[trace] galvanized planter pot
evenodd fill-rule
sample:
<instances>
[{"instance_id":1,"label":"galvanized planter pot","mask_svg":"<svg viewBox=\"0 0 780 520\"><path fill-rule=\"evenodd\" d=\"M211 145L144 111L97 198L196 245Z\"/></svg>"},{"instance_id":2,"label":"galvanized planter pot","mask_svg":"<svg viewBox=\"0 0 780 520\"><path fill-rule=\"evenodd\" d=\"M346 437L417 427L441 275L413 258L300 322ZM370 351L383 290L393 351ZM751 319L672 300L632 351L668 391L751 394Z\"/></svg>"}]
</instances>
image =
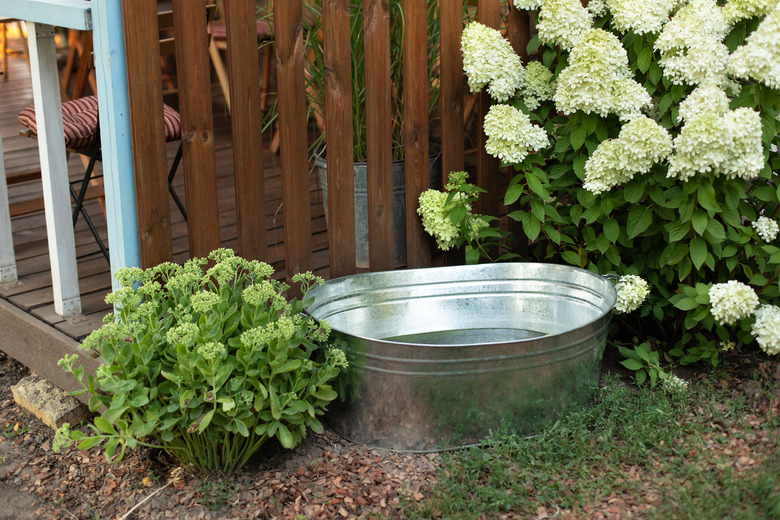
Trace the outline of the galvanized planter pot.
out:
<instances>
[{"instance_id":1,"label":"galvanized planter pot","mask_svg":"<svg viewBox=\"0 0 780 520\"><path fill-rule=\"evenodd\" d=\"M545 421L555 418L565 406L586 404L595 388L616 293L611 282L589 271L567 266L535 263L504 263L359 274L329 281L309 294L316 300L306 311L315 318L327 320L333 327L333 338L346 351L350 366L339 378L336 386L342 401L332 404L327 418L333 429L349 440L374 447L408 451L430 451L479 443L491 430L506 426L530 435Z\"/></svg>"}]
</instances>

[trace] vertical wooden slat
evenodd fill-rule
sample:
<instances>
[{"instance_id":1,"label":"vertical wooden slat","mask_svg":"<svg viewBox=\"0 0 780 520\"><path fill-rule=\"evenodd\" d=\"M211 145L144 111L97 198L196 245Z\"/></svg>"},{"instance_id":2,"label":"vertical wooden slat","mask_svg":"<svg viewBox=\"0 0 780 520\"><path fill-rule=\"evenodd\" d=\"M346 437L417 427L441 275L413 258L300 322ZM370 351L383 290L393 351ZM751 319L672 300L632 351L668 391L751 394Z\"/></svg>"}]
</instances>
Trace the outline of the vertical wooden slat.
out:
<instances>
[{"instance_id":1,"label":"vertical wooden slat","mask_svg":"<svg viewBox=\"0 0 780 520\"><path fill-rule=\"evenodd\" d=\"M429 138L428 115L428 78L427 9L426 0L402 0L404 17L403 72L405 168L406 192L406 227L407 267L411 268L430 267L431 263L430 243L416 211L419 195L429 187Z\"/></svg>"},{"instance_id":2,"label":"vertical wooden slat","mask_svg":"<svg viewBox=\"0 0 780 520\"><path fill-rule=\"evenodd\" d=\"M356 273L355 256L356 249L355 236L354 177L351 67L350 22L350 0L324 0L322 7L325 83L325 99L329 200L328 216L329 228L330 277L334 278Z\"/></svg>"},{"instance_id":3,"label":"vertical wooden slat","mask_svg":"<svg viewBox=\"0 0 780 520\"><path fill-rule=\"evenodd\" d=\"M0 283L9 283L17 281L17 273L11 223L5 165L3 148L2 137L0 134Z\"/></svg>"},{"instance_id":4,"label":"vertical wooden slat","mask_svg":"<svg viewBox=\"0 0 780 520\"><path fill-rule=\"evenodd\" d=\"M178 84L179 88L179 110L181 114L183 153L182 160L185 176L185 189L188 218L188 232L190 257L203 257L220 246L214 141L210 80L210 65L208 53L207 16L204 0L172 0Z\"/></svg>"},{"instance_id":5,"label":"vertical wooden slat","mask_svg":"<svg viewBox=\"0 0 780 520\"><path fill-rule=\"evenodd\" d=\"M242 257L260 260L265 257L266 245L266 233L264 203L264 186L261 125L259 67L257 56L257 42L255 0L234 0L224 4L227 33L227 60L230 73L230 97L232 101L231 121L232 125L236 205L237 209L238 251Z\"/></svg>"},{"instance_id":6,"label":"vertical wooden slat","mask_svg":"<svg viewBox=\"0 0 780 520\"><path fill-rule=\"evenodd\" d=\"M164 126L162 111L162 87L159 45L157 38L149 38L149 32L157 33L157 3L153 0L122 0L130 108L139 227L141 267L148 268L173 259L166 169L167 171Z\"/></svg>"},{"instance_id":7,"label":"vertical wooden slat","mask_svg":"<svg viewBox=\"0 0 780 520\"><path fill-rule=\"evenodd\" d=\"M477 135L478 153L477 176L476 184L488 192L482 194L478 203L478 212L490 215L497 216L500 201L498 168L500 164L498 160L486 153L485 148L486 137L483 128L484 118L491 105L491 98L484 89L478 96L478 124ZM499 28L500 22L500 5L499 0L478 0L478 22L493 28Z\"/></svg>"},{"instance_id":8,"label":"vertical wooden slat","mask_svg":"<svg viewBox=\"0 0 780 520\"><path fill-rule=\"evenodd\" d=\"M392 118L390 96L392 86L390 74L390 46L389 8L387 0L363 0L364 13L367 139L367 166L369 250L369 263L371 271L388 270L393 268L393 242L392 165Z\"/></svg>"},{"instance_id":9,"label":"vertical wooden slat","mask_svg":"<svg viewBox=\"0 0 780 520\"><path fill-rule=\"evenodd\" d=\"M440 0L440 7L441 75L442 151L442 185L446 184L450 172L464 170L464 133L463 110L464 91L463 64L461 49L461 38L463 27L462 8L462 0Z\"/></svg>"},{"instance_id":10,"label":"vertical wooden slat","mask_svg":"<svg viewBox=\"0 0 780 520\"><path fill-rule=\"evenodd\" d=\"M309 204L308 153L304 67L302 4L301 0L274 1L274 16L276 36L279 123L283 209L285 236L286 272L288 279L297 273L311 270L311 216Z\"/></svg>"},{"instance_id":11,"label":"vertical wooden slat","mask_svg":"<svg viewBox=\"0 0 780 520\"><path fill-rule=\"evenodd\" d=\"M510 42L514 50L521 58L523 64L527 64L528 60L527 46L530 39L530 16L527 10L518 10L511 2L508 19L508 34ZM507 224L509 230L512 236L517 237L521 237L525 236L523 230L522 223L510 218ZM519 201L513 204L508 210L511 211L522 209ZM526 243L518 244L518 250L522 253L526 253L527 247ZM514 170L510 170L509 176L514 175Z\"/></svg>"},{"instance_id":12,"label":"vertical wooden slat","mask_svg":"<svg viewBox=\"0 0 780 520\"><path fill-rule=\"evenodd\" d=\"M528 60L527 46L530 39L530 16L528 11L524 10L519 10L510 2L508 21L508 34L510 42L514 50L520 57L523 63L526 64Z\"/></svg>"}]
</instances>

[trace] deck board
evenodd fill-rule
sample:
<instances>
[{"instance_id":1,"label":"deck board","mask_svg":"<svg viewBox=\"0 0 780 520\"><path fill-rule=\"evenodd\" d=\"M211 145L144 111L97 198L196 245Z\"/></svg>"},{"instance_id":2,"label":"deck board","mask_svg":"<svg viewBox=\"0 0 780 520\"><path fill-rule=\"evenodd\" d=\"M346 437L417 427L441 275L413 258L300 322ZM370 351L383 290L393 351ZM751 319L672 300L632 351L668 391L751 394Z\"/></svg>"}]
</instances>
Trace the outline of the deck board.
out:
<instances>
[{"instance_id":1,"label":"deck board","mask_svg":"<svg viewBox=\"0 0 780 520\"><path fill-rule=\"evenodd\" d=\"M42 211L13 218L12 223L19 283L0 285L0 297L35 319L78 342L102 324L103 317L111 309L104 300L111 287L109 267L99 250L82 218L77 223L75 234L82 305L82 315L65 320L58 316L54 311L45 220ZM17 134L22 128L16 120L16 113L33 102L28 67L22 58L9 56L10 75L7 81L0 77L0 123L5 151L5 164L9 177L40 169L37 142ZM223 247L237 247L236 205L232 174L233 164L230 117L222 108L223 101L215 98L215 152L218 180L218 198L220 237ZM266 223L268 250L266 261L275 267L278 276L284 276L284 240L281 180L278 158L267 149L270 139L264 137L264 162ZM310 175L310 207L312 218L313 271L320 276L328 277L328 240L322 200L317 188L316 175ZM182 262L189 258L187 224L171 200L171 226L175 261ZM38 179L9 185L9 198L11 203L30 200L41 196L41 184ZM101 236L107 238L106 220L97 200L90 200L85 205ZM70 156L68 163L71 179L79 178L83 173L83 165L77 156ZM184 174L180 168L173 185L184 202ZM178 143L168 143L169 162L174 156Z\"/></svg>"}]
</instances>

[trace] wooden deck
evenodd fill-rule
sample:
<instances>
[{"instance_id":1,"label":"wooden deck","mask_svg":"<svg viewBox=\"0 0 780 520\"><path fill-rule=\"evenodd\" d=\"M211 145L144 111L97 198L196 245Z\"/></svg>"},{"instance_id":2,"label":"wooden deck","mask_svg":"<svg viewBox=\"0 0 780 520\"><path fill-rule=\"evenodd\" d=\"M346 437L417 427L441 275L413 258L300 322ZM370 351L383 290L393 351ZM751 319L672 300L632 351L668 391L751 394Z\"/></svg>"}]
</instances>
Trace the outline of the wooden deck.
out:
<instances>
[{"instance_id":1,"label":"wooden deck","mask_svg":"<svg viewBox=\"0 0 780 520\"><path fill-rule=\"evenodd\" d=\"M19 282L11 284L0 284L0 329L5 337L0 337L0 348L11 354L23 348L8 342L27 342L21 332L32 327L51 340L72 346L100 325L109 308L104 299L111 287L109 267L93 239L84 221L80 218L76 228L79 280L82 299L83 314L65 321L54 312L46 231L43 212L37 212L12 218L12 224ZM12 55L9 59L9 79L0 78L0 126L4 143L7 174L9 178L39 168L37 142L17 135L22 128L16 120L18 111L33 103L29 71L23 57ZM235 248L237 240L230 117L219 97L215 96L214 104L219 204L219 221L222 246ZM271 154L267 149L269 139L264 135L264 149L268 243L268 258L263 259L273 265L279 275L284 276L283 217L281 203L281 179L278 168L279 156ZM328 278L328 242L323 208L316 181L316 175L312 172L310 197L312 216L313 267L318 275ZM186 222L171 201L172 232L175 261L181 262L189 258ZM9 198L12 205L41 197L40 179L9 185ZM106 237L106 222L97 200L86 202L86 208L102 235ZM72 179L83 175L83 167L78 157L71 157L69 163ZM175 184L177 192L184 200L184 173L180 165ZM169 160L174 156L178 142L168 146ZM4 324L20 333L6 336Z\"/></svg>"}]
</instances>

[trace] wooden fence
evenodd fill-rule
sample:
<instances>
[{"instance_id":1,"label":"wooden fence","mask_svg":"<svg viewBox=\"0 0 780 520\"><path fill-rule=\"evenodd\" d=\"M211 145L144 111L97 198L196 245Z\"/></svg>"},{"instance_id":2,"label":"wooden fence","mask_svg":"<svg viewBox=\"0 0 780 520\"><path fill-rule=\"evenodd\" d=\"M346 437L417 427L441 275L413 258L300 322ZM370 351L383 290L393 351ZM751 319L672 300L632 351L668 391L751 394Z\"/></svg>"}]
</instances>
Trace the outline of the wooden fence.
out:
<instances>
[{"instance_id":1,"label":"wooden fence","mask_svg":"<svg viewBox=\"0 0 780 520\"><path fill-rule=\"evenodd\" d=\"M157 31L157 0L123 0L142 265L146 267L172 259L171 236L162 112L162 89ZM173 0L179 90L190 248L191 256L203 256L220 245L208 50L207 45L205 0ZM273 3L277 77L286 270L288 277L311 268L312 257L305 75L303 0L278 0ZM255 259L265 259L264 195L259 72L255 26L255 0L223 0L222 5L227 26L239 255ZM328 154L330 277L355 273L355 237L351 110L349 0L321 0L326 70L325 114ZM368 153L369 261L371 270L393 269L391 142L389 24L388 0L363 0L365 45ZM403 73L408 267L427 267L431 261L431 247L415 211L418 195L428 187L429 144L426 0L402 0L405 26ZM464 169L464 82L460 46L463 0L438 0L441 26L440 60L442 172ZM480 22L497 28L506 19L506 31L518 52L524 53L531 25L527 15L498 0L477 0L474 4ZM489 191L479 206L482 213L497 214L500 205L498 162L484 153L484 135L479 124L476 183ZM488 108L489 100L484 94L478 97L479 122Z\"/></svg>"}]
</instances>

